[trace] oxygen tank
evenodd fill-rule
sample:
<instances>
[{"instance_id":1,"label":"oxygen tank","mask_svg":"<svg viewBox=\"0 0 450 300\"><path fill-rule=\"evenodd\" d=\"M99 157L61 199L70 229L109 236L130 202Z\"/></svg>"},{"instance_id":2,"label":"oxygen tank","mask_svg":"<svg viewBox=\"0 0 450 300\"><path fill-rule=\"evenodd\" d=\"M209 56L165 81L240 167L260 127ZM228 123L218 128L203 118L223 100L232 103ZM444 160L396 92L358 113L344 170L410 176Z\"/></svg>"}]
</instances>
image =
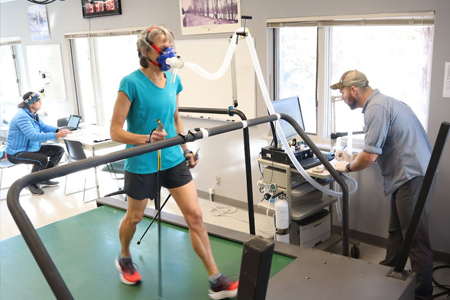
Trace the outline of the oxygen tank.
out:
<instances>
[{"instance_id":1,"label":"oxygen tank","mask_svg":"<svg viewBox=\"0 0 450 300\"><path fill-rule=\"evenodd\" d=\"M278 199L275 203L275 218L276 236L276 240L282 242L290 244L289 231L289 211L288 202L284 199Z\"/></svg>"}]
</instances>

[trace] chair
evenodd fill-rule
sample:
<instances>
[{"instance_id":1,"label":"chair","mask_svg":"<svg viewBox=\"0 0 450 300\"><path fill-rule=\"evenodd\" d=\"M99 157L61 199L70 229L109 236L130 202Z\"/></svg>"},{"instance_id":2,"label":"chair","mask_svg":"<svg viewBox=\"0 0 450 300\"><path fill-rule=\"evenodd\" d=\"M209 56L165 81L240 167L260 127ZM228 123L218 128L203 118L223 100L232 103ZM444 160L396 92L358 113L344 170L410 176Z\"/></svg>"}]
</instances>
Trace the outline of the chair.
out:
<instances>
[{"instance_id":1,"label":"chair","mask_svg":"<svg viewBox=\"0 0 450 300\"><path fill-rule=\"evenodd\" d=\"M67 126L68 124L69 117L64 117L66 118L61 118L57 120L57 126L58 128L63 126ZM65 161L68 162L69 160L69 158L66 152L64 156L65 157Z\"/></svg>"},{"instance_id":2,"label":"chair","mask_svg":"<svg viewBox=\"0 0 450 300\"><path fill-rule=\"evenodd\" d=\"M57 120L57 127L67 126L68 124L69 117L65 117L67 118L61 118Z\"/></svg>"},{"instance_id":3,"label":"chair","mask_svg":"<svg viewBox=\"0 0 450 300\"><path fill-rule=\"evenodd\" d=\"M69 158L69 162L74 162L86 159L87 157L82 147L82 143L81 142L72 140L64 139L66 146ZM84 201L85 197L86 185L86 174L87 170L85 170L85 178L83 192L83 203L89 203ZM65 195L70 195L77 192L69 193L71 194L66 194L67 180L67 175L66 178L66 182L64 191Z\"/></svg>"},{"instance_id":4,"label":"chair","mask_svg":"<svg viewBox=\"0 0 450 300\"><path fill-rule=\"evenodd\" d=\"M118 161L106 164L101 170L101 171L110 173L112 178L116 180L118 185L118 190L112 193L105 195L105 197L109 197L115 195L125 194L124 190L123 192L123 187L119 186L119 180L123 180L125 176L120 176L120 177L117 175L124 175L125 170L124 167L125 160L120 160L122 161ZM126 198L125 196L125 200L126 202Z\"/></svg>"},{"instance_id":5,"label":"chair","mask_svg":"<svg viewBox=\"0 0 450 300\"><path fill-rule=\"evenodd\" d=\"M121 161L118 161L106 164L101 170L101 171L105 172L109 172L112 178L118 181L124 179L124 176L120 176L120 177L117 175L124 175L124 165L125 161L123 160L119 160ZM118 183L118 188L121 189L119 185Z\"/></svg>"},{"instance_id":6,"label":"chair","mask_svg":"<svg viewBox=\"0 0 450 300\"><path fill-rule=\"evenodd\" d=\"M7 159L5 158L0 161L0 192L1 190L1 186L3 173L3 169L9 168L17 165L12 163ZM7 199L5 198L1 198L0 200Z\"/></svg>"}]
</instances>

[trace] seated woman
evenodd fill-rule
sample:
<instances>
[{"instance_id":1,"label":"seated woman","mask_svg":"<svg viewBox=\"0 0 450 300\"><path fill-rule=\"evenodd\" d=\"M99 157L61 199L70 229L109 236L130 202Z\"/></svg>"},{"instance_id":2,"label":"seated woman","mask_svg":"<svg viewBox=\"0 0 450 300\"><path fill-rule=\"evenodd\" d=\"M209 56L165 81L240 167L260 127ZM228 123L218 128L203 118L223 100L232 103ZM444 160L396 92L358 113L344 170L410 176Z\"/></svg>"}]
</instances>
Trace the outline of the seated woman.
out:
<instances>
[{"instance_id":1,"label":"seated woman","mask_svg":"<svg viewBox=\"0 0 450 300\"><path fill-rule=\"evenodd\" d=\"M61 146L55 145L41 145L41 142L54 139L57 137L64 137L71 132L67 129L61 130L55 127L44 124L39 118L37 112L41 107L41 99L39 93L29 92L23 96L23 101L18 105L19 109L15 115L11 120L8 133L6 151L8 160L12 163L17 164L33 164L32 173L57 166L65 150ZM45 192L41 189L40 184L49 186L58 184L60 182L52 181L30 184L27 188L34 194L42 195Z\"/></svg>"}]
</instances>

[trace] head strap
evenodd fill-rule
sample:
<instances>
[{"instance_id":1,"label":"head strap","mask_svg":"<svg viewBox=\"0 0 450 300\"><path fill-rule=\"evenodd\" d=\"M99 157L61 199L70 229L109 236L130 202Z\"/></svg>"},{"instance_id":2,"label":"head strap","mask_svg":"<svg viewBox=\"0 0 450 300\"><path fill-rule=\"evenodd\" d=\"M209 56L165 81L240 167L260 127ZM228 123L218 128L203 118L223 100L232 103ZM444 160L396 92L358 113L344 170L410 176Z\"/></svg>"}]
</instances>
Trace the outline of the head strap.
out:
<instances>
[{"instance_id":1,"label":"head strap","mask_svg":"<svg viewBox=\"0 0 450 300\"><path fill-rule=\"evenodd\" d=\"M154 43L149 40L147 36L149 32L150 33L153 29L160 28L158 27L155 26L151 27L148 31L148 32L145 38L145 39L150 46L156 51L157 51L158 54L161 54L162 51L156 46L155 47Z\"/></svg>"}]
</instances>

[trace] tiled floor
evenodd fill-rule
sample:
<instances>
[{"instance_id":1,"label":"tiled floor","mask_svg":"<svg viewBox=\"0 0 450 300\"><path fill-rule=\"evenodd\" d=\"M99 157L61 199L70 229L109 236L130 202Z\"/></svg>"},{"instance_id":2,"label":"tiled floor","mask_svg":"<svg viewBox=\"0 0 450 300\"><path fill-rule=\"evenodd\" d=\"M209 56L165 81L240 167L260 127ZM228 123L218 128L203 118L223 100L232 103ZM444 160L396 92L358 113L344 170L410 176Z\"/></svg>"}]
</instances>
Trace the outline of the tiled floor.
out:
<instances>
[{"instance_id":1,"label":"tiled floor","mask_svg":"<svg viewBox=\"0 0 450 300\"><path fill-rule=\"evenodd\" d=\"M45 194L41 196L32 195L25 189L20 198L21 205L27 213L33 225L37 228L95 208L95 201L84 204L82 200L85 171L69 175L70 185L67 186L67 193L77 192L68 196L64 196L64 187L66 178L58 178L60 186L44 189ZM246 211L233 208L229 209L220 204L212 203L207 199L199 199L205 222L244 232L249 232L248 215ZM8 187L23 174L27 174L29 172L25 166L21 166L4 170L2 181L2 186L0 205L0 241L20 233L7 207L5 198L7 190L3 187ZM373 263L378 263L384 259L385 249L365 244L360 244L361 259ZM255 219L257 234L266 237L273 236L273 218L257 213ZM107 173L98 170L101 196L118 189L118 183ZM86 201L96 198L93 169L87 171L87 182ZM172 197L165 206L164 211L180 215L181 213ZM450 271L440 270L436 278L440 283L449 283ZM341 253L341 245L337 244L332 250L335 253ZM161 195L163 201L168 195L167 190L163 190ZM213 205L221 210L212 212ZM443 290L435 288L435 294ZM221 213L226 216L213 216ZM444 295L436 299L445 299ZM149 202L149 206L153 206L153 202ZM227 210L229 213L223 214Z\"/></svg>"}]
</instances>

